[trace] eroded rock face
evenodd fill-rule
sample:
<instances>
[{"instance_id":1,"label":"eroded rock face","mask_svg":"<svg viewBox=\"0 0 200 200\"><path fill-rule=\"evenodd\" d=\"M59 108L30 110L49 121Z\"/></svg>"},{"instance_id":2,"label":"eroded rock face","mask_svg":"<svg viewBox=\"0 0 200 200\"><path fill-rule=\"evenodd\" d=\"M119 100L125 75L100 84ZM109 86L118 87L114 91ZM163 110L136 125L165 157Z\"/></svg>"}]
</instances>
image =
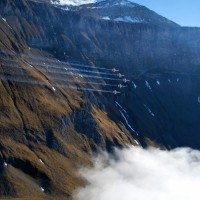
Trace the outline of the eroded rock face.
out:
<instances>
[{"instance_id":1,"label":"eroded rock face","mask_svg":"<svg viewBox=\"0 0 200 200\"><path fill-rule=\"evenodd\" d=\"M45 2L19 0L15 1L3 0L0 3L0 72L1 76L0 87L0 106L1 110L0 125L0 169L1 177L0 192L1 196L26 196L31 190L34 195L54 194L71 196L75 188L84 182L75 174L77 166L90 164L91 153L100 149L112 150L113 145L120 147L129 144L136 145L135 139L144 147L153 144L167 149L183 146L187 146L199 149L199 136L200 126L198 119L200 108L199 78L200 52L200 45L199 28L183 28L163 18L166 26L162 26L154 19L157 15L142 7L134 12L142 17L151 15L153 23L130 23L113 20L120 7L113 9L112 20L100 19L109 12L109 8L87 12L94 4L87 8L83 6L67 11ZM126 75L130 81L120 95L108 94L75 90L68 90L61 87L53 88L51 84L52 79L46 71L42 73L36 67L32 60L40 66L49 65L48 58L58 64L58 59L65 61L76 61L86 64L101 66L110 69L114 67L119 68L121 73ZM46 84L23 84L13 80L19 76L26 80L32 80ZM76 77L69 77L59 74L56 78L64 78L70 81L75 81ZM102 77L99 81L103 83L113 83L106 80ZM121 13L131 12L131 7ZM83 87L83 83L77 83L76 86ZM83 77L83 81L92 81ZM26 184L31 185L28 191ZM104 85L97 88L104 89ZM90 84L86 87L95 87Z\"/></svg>"}]
</instances>

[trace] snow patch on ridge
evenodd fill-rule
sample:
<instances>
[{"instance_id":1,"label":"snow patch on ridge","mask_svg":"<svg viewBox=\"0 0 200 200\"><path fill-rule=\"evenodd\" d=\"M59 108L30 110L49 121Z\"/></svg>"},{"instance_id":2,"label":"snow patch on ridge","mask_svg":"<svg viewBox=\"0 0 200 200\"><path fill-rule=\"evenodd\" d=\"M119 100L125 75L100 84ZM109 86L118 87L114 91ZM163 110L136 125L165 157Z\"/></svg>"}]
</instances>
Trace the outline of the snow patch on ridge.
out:
<instances>
[{"instance_id":1,"label":"snow patch on ridge","mask_svg":"<svg viewBox=\"0 0 200 200\"><path fill-rule=\"evenodd\" d=\"M2 19L11 30L12 30L11 26L8 24L6 19L2 17Z\"/></svg>"},{"instance_id":2,"label":"snow patch on ridge","mask_svg":"<svg viewBox=\"0 0 200 200\"><path fill-rule=\"evenodd\" d=\"M144 19L139 18L137 17L133 17L135 18L128 16L122 16L124 17L119 17L114 19L114 21L120 22L133 23L144 23L145 22Z\"/></svg>"},{"instance_id":3,"label":"snow patch on ridge","mask_svg":"<svg viewBox=\"0 0 200 200\"><path fill-rule=\"evenodd\" d=\"M134 129L129 123L128 120L125 115L127 115L128 118L127 111L121 106L123 105L120 105L116 100L115 102L116 106L120 108L119 111L124 119L126 123L127 126L134 132L138 135L138 134ZM123 126L125 127L125 125L120 121Z\"/></svg>"},{"instance_id":4,"label":"snow patch on ridge","mask_svg":"<svg viewBox=\"0 0 200 200\"><path fill-rule=\"evenodd\" d=\"M127 125L133 132L136 132L131 126L125 116L122 111L119 110ZM138 135L138 134L137 133L137 135Z\"/></svg>"},{"instance_id":5,"label":"snow patch on ridge","mask_svg":"<svg viewBox=\"0 0 200 200\"><path fill-rule=\"evenodd\" d=\"M152 89L148 81L145 80L145 83L148 89L152 91Z\"/></svg>"},{"instance_id":6,"label":"snow patch on ridge","mask_svg":"<svg viewBox=\"0 0 200 200\"><path fill-rule=\"evenodd\" d=\"M53 91L55 92L56 91L55 87L52 86Z\"/></svg>"},{"instance_id":7,"label":"snow patch on ridge","mask_svg":"<svg viewBox=\"0 0 200 200\"><path fill-rule=\"evenodd\" d=\"M116 101L115 100L116 105L118 105L123 111L123 112L127 114L127 111Z\"/></svg>"},{"instance_id":8,"label":"snow patch on ridge","mask_svg":"<svg viewBox=\"0 0 200 200\"><path fill-rule=\"evenodd\" d=\"M110 17L106 16L101 18L105 20L110 20Z\"/></svg>"},{"instance_id":9,"label":"snow patch on ridge","mask_svg":"<svg viewBox=\"0 0 200 200\"><path fill-rule=\"evenodd\" d=\"M5 160L3 164L5 168L6 167L8 166L8 165L6 161Z\"/></svg>"},{"instance_id":10,"label":"snow patch on ridge","mask_svg":"<svg viewBox=\"0 0 200 200\"><path fill-rule=\"evenodd\" d=\"M153 117L156 115L151 111L151 110L145 103L144 106Z\"/></svg>"},{"instance_id":11,"label":"snow patch on ridge","mask_svg":"<svg viewBox=\"0 0 200 200\"><path fill-rule=\"evenodd\" d=\"M160 81L156 81L157 85L160 85Z\"/></svg>"},{"instance_id":12,"label":"snow patch on ridge","mask_svg":"<svg viewBox=\"0 0 200 200\"><path fill-rule=\"evenodd\" d=\"M198 103L200 103L200 96L198 96Z\"/></svg>"},{"instance_id":13,"label":"snow patch on ridge","mask_svg":"<svg viewBox=\"0 0 200 200\"><path fill-rule=\"evenodd\" d=\"M110 17L106 16L104 17L102 17L102 19L107 20L112 20L118 22L133 23L145 23L145 20L135 17L134 18L129 16L124 16L112 19ZM95 8L97 8L96 6Z\"/></svg>"},{"instance_id":14,"label":"snow patch on ridge","mask_svg":"<svg viewBox=\"0 0 200 200\"><path fill-rule=\"evenodd\" d=\"M40 160L38 161L44 165L44 163L42 159L38 159Z\"/></svg>"},{"instance_id":15,"label":"snow patch on ridge","mask_svg":"<svg viewBox=\"0 0 200 200\"><path fill-rule=\"evenodd\" d=\"M137 85L133 82L132 82L135 89L137 88Z\"/></svg>"}]
</instances>

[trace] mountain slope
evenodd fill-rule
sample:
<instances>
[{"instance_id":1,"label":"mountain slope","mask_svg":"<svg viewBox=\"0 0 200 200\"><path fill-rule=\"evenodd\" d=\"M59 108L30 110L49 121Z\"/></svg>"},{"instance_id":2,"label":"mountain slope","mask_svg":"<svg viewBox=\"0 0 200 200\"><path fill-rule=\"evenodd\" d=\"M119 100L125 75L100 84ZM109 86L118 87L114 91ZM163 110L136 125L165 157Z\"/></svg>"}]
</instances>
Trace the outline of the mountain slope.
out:
<instances>
[{"instance_id":1,"label":"mountain slope","mask_svg":"<svg viewBox=\"0 0 200 200\"><path fill-rule=\"evenodd\" d=\"M143 23L127 23L102 19L106 15L113 19L117 18L117 9L124 10L122 6L109 6L107 10L99 8L92 9L94 4L72 8L68 11L45 2L22 0L17 1L3 0L0 3L0 44L1 48L0 57L1 62L0 101L1 108L0 129L1 134L0 143L0 167L1 177L0 192L1 196L26 196L30 194L37 196L55 195L60 196L72 196L75 189L84 182L77 176L76 171L80 165L89 165L91 153L103 149L111 151L113 146L140 145L144 147L152 145L167 149L183 146L187 146L199 149L199 134L200 127L198 120L200 106L199 101L200 96L199 92L200 40L198 28L183 28L171 22L140 6L136 16L151 18L153 22ZM117 96L112 93L113 87L104 84L126 84L119 80L113 82L99 72L106 72L98 68L109 70L113 68L120 69L120 73L125 74L131 81L127 83L127 88L123 88ZM87 64L90 73L79 71L70 71L73 62L80 65ZM83 76L85 74L92 75L95 71L100 78ZM126 7L123 14L128 16L132 14ZM103 89L112 91L110 93L102 93ZM105 5L104 1L95 5ZM62 68L68 68L69 74ZM80 89L89 87L89 91ZM157 20L163 20L161 25ZM99 82L95 86L93 82Z\"/></svg>"},{"instance_id":2,"label":"mountain slope","mask_svg":"<svg viewBox=\"0 0 200 200\"><path fill-rule=\"evenodd\" d=\"M1 18L1 73L1 110L0 129L1 133L0 144L0 155L1 177L0 192L1 196L26 196L30 194L34 196L44 196L50 194L62 196L71 196L74 189L83 182L74 174L79 165L83 165L90 164L89 155L98 148L109 149L115 145L121 146L127 143L136 144L133 138L128 131L110 117L104 107L109 105L112 110L113 106L100 94L96 95L86 92L74 90L67 90L59 86L55 89L50 82L56 82L53 76L50 80L49 74L37 70L36 64L31 64L30 58L39 57L45 59L50 58L50 54L44 52L36 48L43 48L52 43L43 38L45 30L41 29L38 19L43 17L44 11L40 14L34 14L34 11L41 11L41 4L37 5L36 3L21 1L16 9L16 4L12 2L6 1L6 5L1 2L1 9L16 11L16 13L3 14L5 18ZM30 15L34 16L32 23L28 20ZM40 66L43 62L36 59ZM43 5L44 10L45 9L52 9ZM76 77L71 76L71 82ZM62 78L62 74L56 77ZM31 11L28 16L26 12ZM54 61L58 61L54 57ZM81 83L77 86L81 87ZM86 126L90 123L90 127ZM27 46L27 43L32 46Z\"/></svg>"}]
</instances>

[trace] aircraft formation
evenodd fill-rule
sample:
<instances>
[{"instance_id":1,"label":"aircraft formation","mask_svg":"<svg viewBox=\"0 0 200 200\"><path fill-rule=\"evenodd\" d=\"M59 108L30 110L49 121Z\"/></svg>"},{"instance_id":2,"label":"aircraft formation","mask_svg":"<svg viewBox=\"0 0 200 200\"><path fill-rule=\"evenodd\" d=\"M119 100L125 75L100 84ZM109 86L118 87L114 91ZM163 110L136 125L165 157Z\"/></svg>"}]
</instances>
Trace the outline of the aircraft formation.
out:
<instances>
[{"instance_id":1,"label":"aircraft formation","mask_svg":"<svg viewBox=\"0 0 200 200\"><path fill-rule=\"evenodd\" d=\"M126 83L130 81L125 78L125 75L121 74L118 69L114 68L109 69L107 68L94 66L80 63L76 62L64 62L59 60L33 56L23 55L22 58L26 65L34 70L45 78L46 82L35 80L23 71L16 61L12 60L3 60L0 66L6 66L8 70L10 68L8 75L4 76L0 75L0 80L8 80L17 82L22 83L42 85L42 86L47 85L51 86L52 90L55 91L57 87L62 87L66 89L80 90L87 91L111 93L115 95L122 93L119 91L127 86L123 83Z\"/></svg>"}]
</instances>

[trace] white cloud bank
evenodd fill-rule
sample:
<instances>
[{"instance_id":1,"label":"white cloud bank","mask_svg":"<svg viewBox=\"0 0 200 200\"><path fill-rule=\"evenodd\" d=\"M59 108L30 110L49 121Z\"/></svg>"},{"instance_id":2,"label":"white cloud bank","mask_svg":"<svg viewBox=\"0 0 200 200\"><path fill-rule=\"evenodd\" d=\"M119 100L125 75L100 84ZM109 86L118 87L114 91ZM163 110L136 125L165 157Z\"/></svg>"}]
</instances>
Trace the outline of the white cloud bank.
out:
<instances>
[{"instance_id":1,"label":"white cloud bank","mask_svg":"<svg viewBox=\"0 0 200 200\"><path fill-rule=\"evenodd\" d=\"M131 149L116 150L113 156L106 153L101 154L98 158L94 159L94 167L90 169L82 169L80 173L88 182L87 186L77 191L76 200L200 200L200 152L189 149L178 149L168 152L155 149L144 150L140 148L129 148Z\"/></svg>"}]
</instances>

